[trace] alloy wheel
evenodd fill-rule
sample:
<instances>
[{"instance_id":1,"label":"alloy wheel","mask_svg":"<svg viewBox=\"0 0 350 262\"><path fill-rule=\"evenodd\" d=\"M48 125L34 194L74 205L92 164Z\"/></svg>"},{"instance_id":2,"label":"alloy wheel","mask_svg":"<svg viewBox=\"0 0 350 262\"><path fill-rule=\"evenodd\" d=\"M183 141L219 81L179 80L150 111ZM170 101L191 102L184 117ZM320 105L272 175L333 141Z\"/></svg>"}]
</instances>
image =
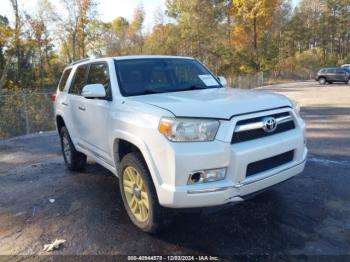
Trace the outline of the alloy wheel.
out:
<instances>
[{"instance_id":1,"label":"alloy wheel","mask_svg":"<svg viewBox=\"0 0 350 262\"><path fill-rule=\"evenodd\" d=\"M149 217L149 197L146 189L145 184L141 176L135 168L129 166L124 169L123 175L123 187L125 196L129 207L132 213L136 219L140 222L146 222Z\"/></svg>"},{"instance_id":2,"label":"alloy wheel","mask_svg":"<svg viewBox=\"0 0 350 262\"><path fill-rule=\"evenodd\" d=\"M66 160L70 165L71 159L71 152L72 154L69 142L66 136L63 136L62 138L63 150Z\"/></svg>"}]
</instances>

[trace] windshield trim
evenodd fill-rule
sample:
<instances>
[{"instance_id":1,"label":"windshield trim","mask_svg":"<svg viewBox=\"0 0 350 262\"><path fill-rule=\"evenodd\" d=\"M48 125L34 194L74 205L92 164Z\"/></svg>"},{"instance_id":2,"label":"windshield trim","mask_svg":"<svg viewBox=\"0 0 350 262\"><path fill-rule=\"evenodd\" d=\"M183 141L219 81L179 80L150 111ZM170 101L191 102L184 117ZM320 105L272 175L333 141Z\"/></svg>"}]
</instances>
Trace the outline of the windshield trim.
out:
<instances>
[{"instance_id":1,"label":"windshield trim","mask_svg":"<svg viewBox=\"0 0 350 262\"><path fill-rule=\"evenodd\" d=\"M116 59L112 59L114 60L115 72L118 84L119 91L121 96L124 97L144 96L149 95L155 95L160 94L173 93L191 91L203 90L219 88L224 88L224 87L220 82L217 76L203 64L199 61L195 59L191 58L175 57L148 57L146 58L136 58ZM170 91L159 92L149 93L145 93L130 95L125 94L124 90L122 90L121 85L120 77L118 67L118 62L132 61L139 60L155 60L158 59L175 59L182 60L187 61L185 60L192 61L198 63L206 69L211 76L215 79L218 84L218 86L213 87L209 87L201 89L174 90Z\"/></svg>"}]
</instances>

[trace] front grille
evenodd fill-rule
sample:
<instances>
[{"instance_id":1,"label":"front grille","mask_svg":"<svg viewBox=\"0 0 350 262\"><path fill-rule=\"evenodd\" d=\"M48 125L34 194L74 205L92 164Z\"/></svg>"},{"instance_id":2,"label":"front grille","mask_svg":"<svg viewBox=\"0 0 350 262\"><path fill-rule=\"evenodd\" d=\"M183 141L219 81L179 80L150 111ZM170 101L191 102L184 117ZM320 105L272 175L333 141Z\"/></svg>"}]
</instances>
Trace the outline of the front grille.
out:
<instances>
[{"instance_id":1,"label":"front grille","mask_svg":"<svg viewBox=\"0 0 350 262\"><path fill-rule=\"evenodd\" d=\"M246 174L246 178L247 177L261 173L271 169L275 168L293 161L294 155L294 150L292 150L282 154L255 162L251 163L247 166Z\"/></svg>"},{"instance_id":2,"label":"front grille","mask_svg":"<svg viewBox=\"0 0 350 262\"><path fill-rule=\"evenodd\" d=\"M279 123L275 131L269 133L264 131L262 128L244 131L238 132L234 132L232 138L231 143L238 143L252 140L269 136L288 131L294 129L295 127L294 121L289 121L287 122ZM276 114L260 117L243 120L237 122L236 126L242 125L249 124L262 121L263 118L268 117L280 118L283 117L289 116L291 115L288 112Z\"/></svg>"}]
</instances>

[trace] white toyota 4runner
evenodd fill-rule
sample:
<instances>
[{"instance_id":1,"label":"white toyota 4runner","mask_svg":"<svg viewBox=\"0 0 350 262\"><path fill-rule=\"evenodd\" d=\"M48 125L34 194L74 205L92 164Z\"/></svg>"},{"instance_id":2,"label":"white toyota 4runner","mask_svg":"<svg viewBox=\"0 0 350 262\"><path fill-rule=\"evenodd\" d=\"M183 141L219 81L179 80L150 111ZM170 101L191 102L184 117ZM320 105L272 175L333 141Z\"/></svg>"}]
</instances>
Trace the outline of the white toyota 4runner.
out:
<instances>
[{"instance_id":1,"label":"white toyota 4runner","mask_svg":"<svg viewBox=\"0 0 350 262\"><path fill-rule=\"evenodd\" d=\"M242 201L254 193L286 180L303 171L307 153L305 137L305 122L300 118L298 105L284 96L262 91L242 90L227 88L225 78L216 76L194 58L163 56L128 56L122 57L81 60L70 65L64 71L55 96L55 115L65 162L70 170L80 170L84 168L88 156L118 176L121 195L128 214L133 223L144 231L153 232L161 225L167 208L186 208L215 206Z\"/></svg>"}]
</instances>

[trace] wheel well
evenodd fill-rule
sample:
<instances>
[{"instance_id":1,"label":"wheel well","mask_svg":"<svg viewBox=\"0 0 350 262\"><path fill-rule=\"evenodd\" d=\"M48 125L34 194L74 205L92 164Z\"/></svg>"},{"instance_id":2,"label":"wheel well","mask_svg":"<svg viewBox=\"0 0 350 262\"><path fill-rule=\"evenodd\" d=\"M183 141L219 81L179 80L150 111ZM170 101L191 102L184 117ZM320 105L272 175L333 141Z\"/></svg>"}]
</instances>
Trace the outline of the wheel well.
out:
<instances>
[{"instance_id":1,"label":"wheel well","mask_svg":"<svg viewBox=\"0 0 350 262\"><path fill-rule=\"evenodd\" d=\"M123 157L129 153L134 152L140 153L142 156L142 153L140 149L138 147L131 143L125 140L119 139L114 143L117 143L116 146L117 161L120 162L123 158Z\"/></svg>"},{"instance_id":2,"label":"wheel well","mask_svg":"<svg viewBox=\"0 0 350 262\"><path fill-rule=\"evenodd\" d=\"M62 117L61 116L57 116L56 119L56 123L58 131L60 131L63 126L65 126L65 123Z\"/></svg>"}]
</instances>

